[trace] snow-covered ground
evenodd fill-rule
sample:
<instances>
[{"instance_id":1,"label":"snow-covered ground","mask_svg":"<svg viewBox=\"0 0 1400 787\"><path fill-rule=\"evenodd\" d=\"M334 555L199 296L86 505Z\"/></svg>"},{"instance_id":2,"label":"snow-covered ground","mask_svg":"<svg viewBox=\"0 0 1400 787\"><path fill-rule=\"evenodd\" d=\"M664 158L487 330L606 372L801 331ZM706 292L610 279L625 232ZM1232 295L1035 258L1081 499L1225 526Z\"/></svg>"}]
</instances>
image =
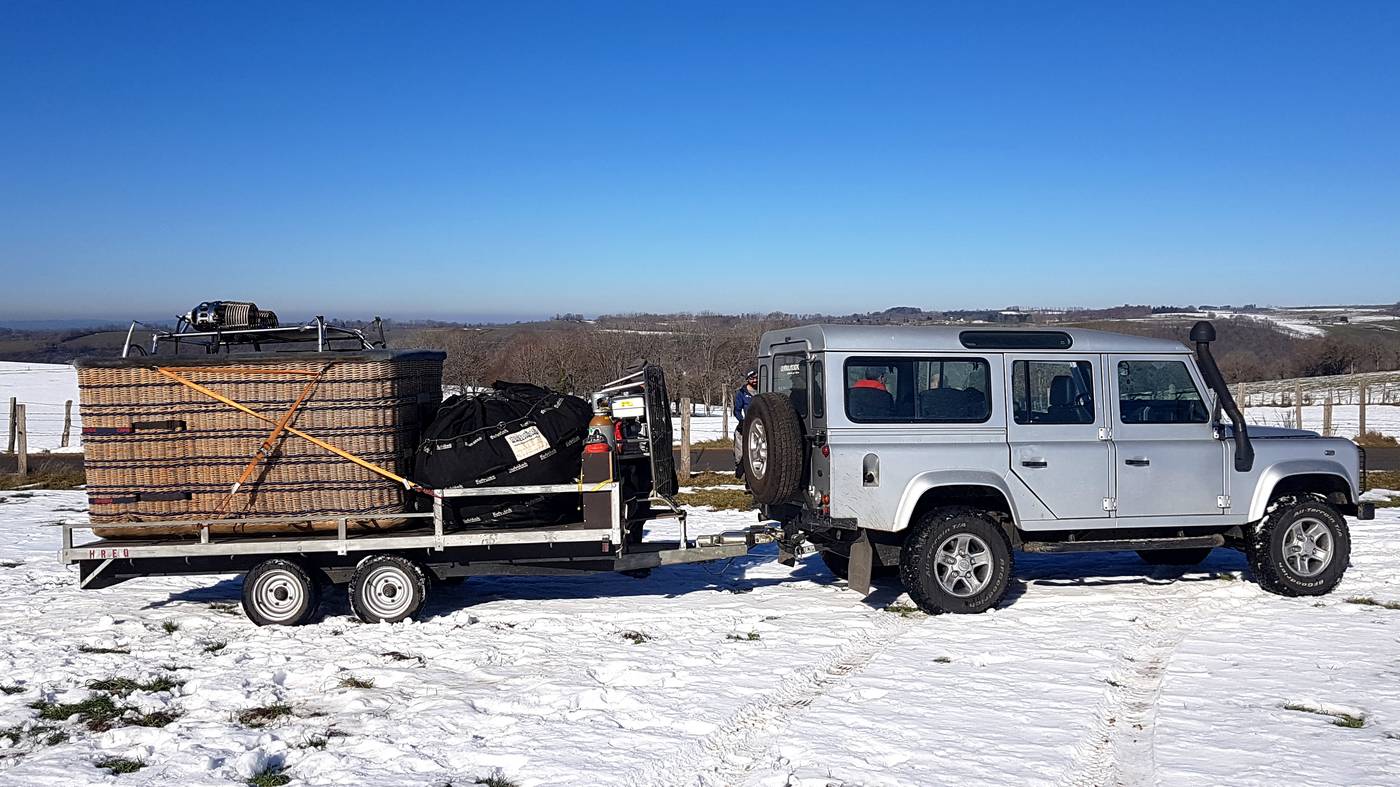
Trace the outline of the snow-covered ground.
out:
<instances>
[{"instance_id":1,"label":"snow-covered ground","mask_svg":"<svg viewBox=\"0 0 1400 787\"><path fill-rule=\"evenodd\" d=\"M1324 423L1324 407L1320 405L1304 405L1301 427L1294 423L1295 412L1293 407L1248 407L1244 412L1247 423L1271 426L1286 426L1305 429L1322 433ZM1400 405L1384 405L1370 404L1367 408L1367 431L1400 437ZM1357 437L1359 425L1359 407L1355 405L1334 405L1331 420L1331 435L1353 439Z\"/></svg>"},{"instance_id":2,"label":"snow-covered ground","mask_svg":"<svg viewBox=\"0 0 1400 787\"><path fill-rule=\"evenodd\" d=\"M29 451L36 454L45 451L81 451L81 420L79 415L77 375L74 367L64 364L49 364L0 361L0 418L8 435L9 401L12 397L26 406L26 421ZM60 449L66 400L73 401L69 447Z\"/></svg>"},{"instance_id":3,"label":"snow-covered ground","mask_svg":"<svg viewBox=\"0 0 1400 787\"><path fill-rule=\"evenodd\" d=\"M298 629L254 628L238 614L239 581L230 577L148 579L84 592L54 558L59 533L45 524L85 514L82 492L0 493L0 618L0 784L227 785L269 766L284 767L296 785L458 785L497 773L519 784L927 785L932 784L1393 784L1400 780L1400 610L1346 603L1348 596L1400 602L1400 509L1383 509L1375 522L1353 522L1354 564L1338 592L1318 600L1266 596L1249 582L1240 556L1220 549L1198 570L1148 568L1132 554L1019 558L1013 590L1002 608L983 615L928 617L885 610L901 594L886 584L866 600L847 590L811 555L790 569L776 563L771 547L729 564L661 568L644 579L615 576L475 579L437 592L423 621L392 625L357 624L342 598L331 598L321 621ZM94 695L87 683L116 677L147 681L166 675L181 684L171 690L135 691L118 703L177 714L165 727L120 726L98 733L74 721L44 721L55 729L35 734L35 701L77 702ZM693 531L715 531L752 523L752 514L695 510ZM109 755L142 760L144 769L114 778L92 764ZM291 712L260 728L239 720L239 712L282 704ZM1291 705L1363 717L1360 728L1337 727L1332 716L1286 708ZM374 685L358 689L342 683L351 677Z\"/></svg>"}]
</instances>

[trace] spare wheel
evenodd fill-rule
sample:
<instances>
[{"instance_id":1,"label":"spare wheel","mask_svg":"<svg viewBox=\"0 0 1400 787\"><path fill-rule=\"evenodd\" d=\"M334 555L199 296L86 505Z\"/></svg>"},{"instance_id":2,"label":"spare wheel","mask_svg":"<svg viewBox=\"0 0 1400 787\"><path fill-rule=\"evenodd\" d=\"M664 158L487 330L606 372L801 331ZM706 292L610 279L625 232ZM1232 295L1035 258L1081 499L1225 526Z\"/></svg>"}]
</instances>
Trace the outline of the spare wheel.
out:
<instances>
[{"instance_id":1,"label":"spare wheel","mask_svg":"<svg viewBox=\"0 0 1400 787\"><path fill-rule=\"evenodd\" d=\"M802 426L794 407L786 396L774 393L762 393L754 397L746 414L743 426L743 468L750 491L757 502L765 504L785 502L793 498L799 490L805 457Z\"/></svg>"}]
</instances>

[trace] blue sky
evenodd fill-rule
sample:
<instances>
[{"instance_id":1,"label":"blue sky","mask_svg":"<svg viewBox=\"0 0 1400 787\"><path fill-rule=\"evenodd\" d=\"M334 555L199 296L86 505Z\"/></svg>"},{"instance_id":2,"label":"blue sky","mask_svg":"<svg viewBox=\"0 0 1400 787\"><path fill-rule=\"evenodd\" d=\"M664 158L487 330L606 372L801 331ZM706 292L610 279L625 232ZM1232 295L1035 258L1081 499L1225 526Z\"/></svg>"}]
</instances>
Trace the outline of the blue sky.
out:
<instances>
[{"instance_id":1,"label":"blue sky","mask_svg":"<svg viewBox=\"0 0 1400 787\"><path fill-rule=\"evenodd\" d=\"M936 308L1210 302L1267 304L1400 301L1400 4L1394 3L489 3L81 3L5 1L0 13L0 318L167 316L208 298L251 299L287 314L474 318L651 310L844 312L908 305Z\"/></svg>"}]
</instances>

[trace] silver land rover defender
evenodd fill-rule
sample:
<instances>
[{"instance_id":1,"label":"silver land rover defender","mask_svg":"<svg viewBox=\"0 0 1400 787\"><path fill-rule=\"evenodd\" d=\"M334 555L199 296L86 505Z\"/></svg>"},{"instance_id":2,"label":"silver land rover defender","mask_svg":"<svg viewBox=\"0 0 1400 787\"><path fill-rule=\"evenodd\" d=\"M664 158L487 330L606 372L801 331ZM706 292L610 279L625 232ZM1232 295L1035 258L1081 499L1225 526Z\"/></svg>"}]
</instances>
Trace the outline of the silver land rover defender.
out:
<instances>
[{"instance_id":1,"label":"silver land rover defender","mask_svg":"<svg viewBox=\"0 0 1400 787\"><path fill-rule=\"evenodd\" d=\"M804 539L819 549L829 568L864 593L873 574L897 574L913 600L926 612L980 613L1001 601L1013 572L1013 552L1136 551L1149 564L1196 565L1215 547L1242 549L1261 588L1285 595L1324 595L1336 585L1349 563L1350 539L1345 516L1370 519L1374 508L1358 499L1365 488L1364 453L1353 442L1290 429L1247 427L1210 352L1214 327L1203 321L1190 330L1195 353L1176 342L1087 330L812 325L764 333L758 349L759 390L739 431L742 472L764 515L783 523L782 557L789 560Z\"/></svg>"}]
</instances>

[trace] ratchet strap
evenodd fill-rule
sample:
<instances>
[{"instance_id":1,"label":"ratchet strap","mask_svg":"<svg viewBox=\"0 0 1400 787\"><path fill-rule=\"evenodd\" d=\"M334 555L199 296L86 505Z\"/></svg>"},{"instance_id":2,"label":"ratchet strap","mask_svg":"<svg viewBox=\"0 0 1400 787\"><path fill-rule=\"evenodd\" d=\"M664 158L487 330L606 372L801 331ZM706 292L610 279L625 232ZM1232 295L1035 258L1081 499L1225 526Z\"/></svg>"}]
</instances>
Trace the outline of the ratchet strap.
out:
<instances>
[{"instance_id":1,"label":"ratchet strap","mask_svg":"<svg viewBox=\"0 0 1400 787\"><path fill-rule=\"evenodd\" d=\"M282 431L297 436L323 449L379 475L394 481L409 490L436 497L432 491L390 471L287 424L281 424ZM189 379L165 367L154 367L158 373L226 405L275 427L279 425L279 421L255 411L223 395ZM324 369L320 372L298 372L302 374L317 375L324 373ZM273 373L277 370L264 370L263 373Z\"/></svg>"},{"instance_id":2,"label":"ratchet strap","mask_svg":"<svg viewBox=\"0 0 1400 787\"><path fill-rule=\"evenodd\" d=\"M282 434L300 408L332 364L328 363L308 382L296 400L278 421L276 425L252 456L238 479L233 485L228 495L219 506L219 511L225 511L246 481L252 476L260 461L265 458L270 458L273 450ZM269 370L247 370L254 373L262 373Z\"/></svg>"}]
</instances>

